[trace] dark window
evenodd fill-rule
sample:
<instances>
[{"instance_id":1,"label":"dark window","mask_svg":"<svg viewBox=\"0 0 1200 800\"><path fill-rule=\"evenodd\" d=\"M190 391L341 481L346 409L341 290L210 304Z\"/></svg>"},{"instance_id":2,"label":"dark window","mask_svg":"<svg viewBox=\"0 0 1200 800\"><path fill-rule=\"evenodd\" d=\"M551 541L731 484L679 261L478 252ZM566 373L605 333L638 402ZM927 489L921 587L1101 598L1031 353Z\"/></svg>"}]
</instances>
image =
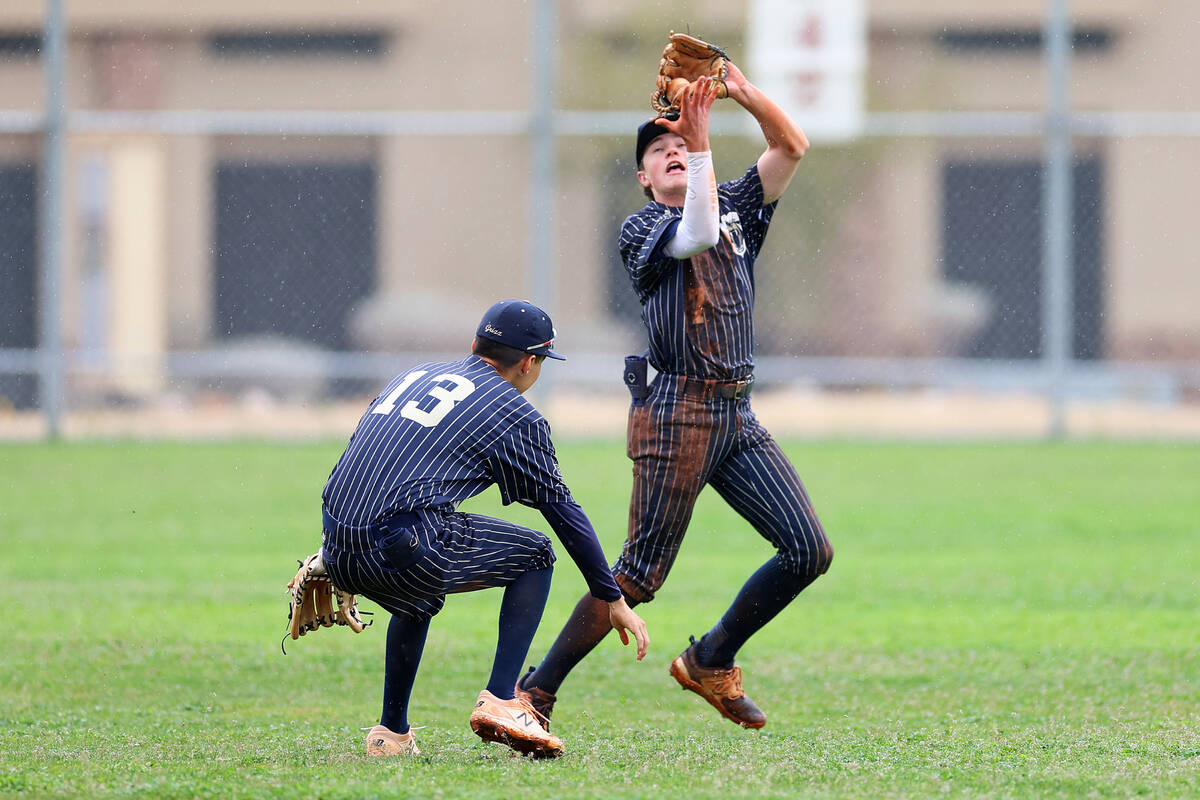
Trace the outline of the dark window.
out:
<instances>
[{"instance_id":1,"label":"dark window","mask_svg":"<svg viewBox=\"0 0 1200 800\"><path fill-rule=\"evenodd\" d=\"M944 30L936 37L942 48L953 53L972 53L980 51L1005 52L1023 52L1040 51L1043 46L1043 32L1039 29L996 29L981 28ZM1102 52L1109 50L1113 44L1114 36L1110 30L1095 28L1075 28L1072 37L1072 47L1075 52L1092 51Z\"/></svg>"},{"instance_id":2,"label":"dark window","mask_svg":"<svg viewBox=\"0 0 1200 800\"><path fill-rule=\"evenodd\" d=\"M0 34L0 58L10 58L33 57L39 55L41 51L41 34L34 32L28 32L20 33L9 32Z\"/></svg>"},{"instance_id":3,"label":"dark window","mask_svg":"<svg viewBox=\"0 0 1200 800\"><path fill-rule=\"evenodd\" d=\"M948 281L974 284L986 295L991 313L960 355L980 358L1033 359L1042 357L1042 218L1041 163L1034 160L981 163L967 162L947 164L943 171L944 238L943 243L943 274ZM1077 158L1073 171L1073 358L1095 360L1104 356L1104 325L1103 174L1098 157Z\"/></svg>"},{"instance_id":4,"label":"dark window","mask_svg":"<svg viewBox=\"0 0 1200 800\"><path fill-rule=\"evenodd\" d=\"M36 230L36 168L26 164L2 164L0 168L0 321L0 348L26 349L37 347L37 276L38 262ZM36 377L31 375L0 374L0 404L6 403L18 408L32 407L36 402Z\"/></svg>"},{"instance_id":5,"label":"dark window","mask_svg":"<svg viewBox=\"0 0 1200 800\"><path fill-rule=\"evenodd\" d=\"M372 163L324 163L299 166L223 164L216 169L216 230L215 305L218 337L276 336L332 349L351 348L348 329L353 312L376 285L376 172Z\"/></svg>"},{"instance_id":6,"label":"dark window","mask_svg":"<svg viewBox=\"0 0 1200 800\"><path fill-rule=\"evenodd\" d=\"M335 57L349 56L367 58L378 57L386 51L386 35L377 31L291 31L287 32L234 32L214 33L208 37L209 50L222 56L241 57L269 57L273 56L302 57L324 56Z\"/></svg>"}]
</instances>

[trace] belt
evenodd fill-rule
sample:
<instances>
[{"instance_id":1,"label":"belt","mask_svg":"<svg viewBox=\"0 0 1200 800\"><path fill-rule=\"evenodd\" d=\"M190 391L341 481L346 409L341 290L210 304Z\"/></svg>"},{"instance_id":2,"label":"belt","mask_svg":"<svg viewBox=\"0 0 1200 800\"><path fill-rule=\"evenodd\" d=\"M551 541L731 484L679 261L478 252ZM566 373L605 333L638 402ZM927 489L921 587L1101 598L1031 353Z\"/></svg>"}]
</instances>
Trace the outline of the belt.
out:
<instances>
[{"instance_id":1,"label":"belt","mask_svg":"<svg viewBox=\"0 0 1200 800\"><path fill-rule=\"evenodd\" d=\"M737 381L720 381L708 379L698 379L685 376L680 376L680 390L684 395L703 400L708 400L718 398L730 400L735 400L749 397L755 381L753 377Z\"/></svg>"},{"instance_id":2,"label":"belt","mask_svg":"<svg viewBox=\"0 0 1200 800\"><path fill-rule=\"evenodd\" d=\"M390 526L403 527L409 527L417 523L421 520L420 514L415 511L394 512L383 519L364 525L347 525L336 519L323 506L322 510L324 531L328 533L332 533L338 530L363 532L378 531L386 532Z\"/></svg>"}]
</instances>

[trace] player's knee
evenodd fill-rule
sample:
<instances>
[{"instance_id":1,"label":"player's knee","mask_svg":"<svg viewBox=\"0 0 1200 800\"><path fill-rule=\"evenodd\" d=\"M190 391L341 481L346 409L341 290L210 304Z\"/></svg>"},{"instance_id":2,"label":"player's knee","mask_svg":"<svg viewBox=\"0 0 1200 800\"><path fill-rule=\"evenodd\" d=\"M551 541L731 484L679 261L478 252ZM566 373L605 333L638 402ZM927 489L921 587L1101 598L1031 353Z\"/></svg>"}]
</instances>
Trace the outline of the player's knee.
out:
<instances>
[{"instance_id":1,"label":"player's knee","mask_svg":"<svg viewBox=\"0 0 1200 800\"><path fill-rule=\"evenodd\" d=\"M833 555L833 548L826 538L822 537L815 544L809 543L781 553L785 561L798 576L815 577L828 571Z\"/></svg>"},{"instance_id":2,"label":"player's knee","mask_svg":"<svg viewBox=\"0 0 1200 800\"><path fill-rule=\"evenodd\" d=\"M827 572L831 564L833 556L833 549L831 543L823 537L816 548L815 569L815 574L821 575Z\"/></svg>"},{"instance_id":3,"label":"player's knee","mask_svg":"<svg viewBox=\"0 0 1200 800\"><path fill-rule=\"evenodd\" d=\"M654 599L655 591L661 586L646 586L638 583L622 573L614 572L614 578L627 603L631 608L640 603L649 602Z\"/></svg>"}]
</instances>

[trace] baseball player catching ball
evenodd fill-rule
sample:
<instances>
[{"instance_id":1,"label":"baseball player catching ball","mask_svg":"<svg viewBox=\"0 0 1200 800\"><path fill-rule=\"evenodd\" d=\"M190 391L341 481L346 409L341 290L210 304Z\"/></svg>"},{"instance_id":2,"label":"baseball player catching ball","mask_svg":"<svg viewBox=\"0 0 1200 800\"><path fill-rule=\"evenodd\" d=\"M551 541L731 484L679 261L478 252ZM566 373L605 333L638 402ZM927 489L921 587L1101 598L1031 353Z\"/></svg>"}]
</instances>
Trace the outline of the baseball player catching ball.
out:
<instances>
[{"instance_id":1,"label":"baseball player catching ball","mask_svg":"<svg viewBox=\"0 0 1200 800\"><path fill-rule=\"evenodd\" d=\"M522 395L537 381L545 358L562 359L553 349L554 330L548 315L529 303L507 299L488 308L479 325L471 355L459 361L423 364L396 376L369 406L324 487L321 561L330 581L342 591L365 595L391 614L387 635L382 715L365 740L370 757L418 753L406 712L431 618L442 608L447 594L503 586L498 639L491 675L470 716L470 726L482 739L501 742L535 758L561 755L562 741L549 733L526 698L514 697L514 687L545 607L555 554L545 534L504 521L454 510L460 502L496 483L505 505L516 502L539 509L585 577L591 596L627 645L632 633L640 661L649 645L643 621L625 604L591 525L562 480L547 422Z\"/></svg>"},{"instance_id":2,"label":"baseball player catching ball","mask_svg":"<svg viewBox=\"0 0 1200 800\"><path fill-rule=\"evenodd\" d=\"M829 567L833 552L796 470L752 412L754 264L777 204L810 144L795 123L729 62L724 90L759 122L768 146L754 165L733 181L716 184L709 142L709 113L720 79L699 77L681 98L678 119L656 118L639 126L636 142L637 179L651 201L624 221L618 240L623 261L641 303L649 342L649 361L659 374L630 410L627 449L634 466L628 537L612 571L630 606L653 599L675 561L699 492L710 484L777 552L749 577L720 621L672 662L669 673L685 688L699 694L727 718L747 728L762 728L767 717L745 693L735 657L740 647ZM605 637L611 626L602 600L585 595L541 664L522 677L517 690L548 718L560 685L575 665Z\"/></svg>"}]
</instances>

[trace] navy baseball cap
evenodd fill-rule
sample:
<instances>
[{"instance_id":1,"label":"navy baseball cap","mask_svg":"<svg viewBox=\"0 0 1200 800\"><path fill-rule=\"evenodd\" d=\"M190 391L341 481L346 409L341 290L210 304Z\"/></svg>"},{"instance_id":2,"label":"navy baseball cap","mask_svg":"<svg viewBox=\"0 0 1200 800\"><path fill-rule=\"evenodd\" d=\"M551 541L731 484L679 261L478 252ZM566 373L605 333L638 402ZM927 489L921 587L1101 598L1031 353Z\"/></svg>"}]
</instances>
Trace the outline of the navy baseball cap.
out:
<instances>
[{"instance_id":1,"label":"navy baseball cap","mask_svg":"<svg viewBox=\"0 0 1200 800\"><path fill-rule=\"evenodd\" d=\"M646 149L653 140L659 136L671 133L668 129L658 123L658 119L656 118L647 121L641 124L638 129L635 157L635 164L641 165L642 158Z\"/></svg>"},{"instance_id":2,"label":"navy baseball cap","mask_svg":"<svg viewBox=\"0 0 1200 800\"><path fill-rule=\"evenodd\" d=\"M516 300L503 300L490 307L484 314L475 336L496 342L533 355L538 355L560 360L567 360L552 350L556 332L548 315L541 309L527 302Z\"/></svg>"}]
</instances>

